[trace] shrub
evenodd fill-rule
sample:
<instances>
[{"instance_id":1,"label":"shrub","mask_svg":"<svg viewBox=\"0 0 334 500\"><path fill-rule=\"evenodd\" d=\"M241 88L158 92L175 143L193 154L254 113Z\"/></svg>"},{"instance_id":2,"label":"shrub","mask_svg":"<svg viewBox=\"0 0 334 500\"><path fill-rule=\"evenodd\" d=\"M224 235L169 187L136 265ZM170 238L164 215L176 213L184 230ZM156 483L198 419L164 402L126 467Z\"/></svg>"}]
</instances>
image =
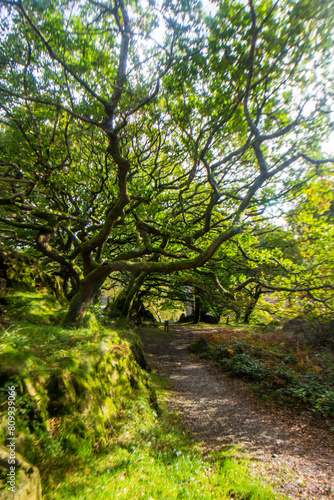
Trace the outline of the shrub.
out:
<instances>
[{"instance_id":1,"label":"shrub","mask_svg":"<svg viewBox=\"0 0 334 500\"><path fill-rule=\"evenodd\" d=\"M195 340L190 347L191 352L195 353L204 358L211 358L231 376L255 382L255 387L261 396L282 400L288 404L300 408L307 409L312 412L327 417L334 417L334 364L333 355L328 351L323 351L313 354L308 347L301 348L298 341L294 344L277 342L273 343L270 337L254 335L253 338L237 340L233 339L223 340L223 338L217 343L212 343L203 337ZM292 351L295 347L296 353Z\"/></svg>"}]
</instances>

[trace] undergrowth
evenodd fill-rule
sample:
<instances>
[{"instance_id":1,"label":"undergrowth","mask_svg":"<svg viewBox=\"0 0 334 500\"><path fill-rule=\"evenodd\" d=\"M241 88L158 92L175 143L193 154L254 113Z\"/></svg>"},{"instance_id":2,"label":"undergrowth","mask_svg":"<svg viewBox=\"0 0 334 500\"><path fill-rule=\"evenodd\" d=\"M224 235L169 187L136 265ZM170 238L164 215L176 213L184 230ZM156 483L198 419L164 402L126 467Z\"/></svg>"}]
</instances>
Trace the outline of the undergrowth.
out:
<instances>
[{"instance_id":1,"label":"undergrowth","mask_svg":"<svg viewBox=\"0 0 334 500\"><path fill-rule=\"evenodd\" d=\"M104 447L113 426L113 421L122 405L138 388L158 412L155 395L149 386L146 374L140 369L133 356L141 353L139 337L132 333L125 334L110 327L101 325L91 313L83 328L67 330L62 328L59 319L52 321L60 310L52 296L45 293L24 293L20 292L6 296L6 330L0 331L0 444L6 441L8 422L6 409L8 393L7 387L14 385L16 389L16 450L38 467L44 461L57 457L61 460L67 453L83 456L89 455L91 449L100 449Z\"/></svg>"},{"instance_id":2,"label":"undergrowth","mask_svg":"<svg viewBox=\"0 0 334 500\"><path fill-rule=\"evenodd\" d=\"M328 348L317 349L313 346L309 345L301 338L282 332L277 332L269 334L225 328L224 330L202 335L191 344L190 350L203 358L211 358L231 376L252 381L257 393L265 399L282 401L291 406L310 411L315 414L334 418L334 356L332 351Z\"/></svg>"}]
</instances>

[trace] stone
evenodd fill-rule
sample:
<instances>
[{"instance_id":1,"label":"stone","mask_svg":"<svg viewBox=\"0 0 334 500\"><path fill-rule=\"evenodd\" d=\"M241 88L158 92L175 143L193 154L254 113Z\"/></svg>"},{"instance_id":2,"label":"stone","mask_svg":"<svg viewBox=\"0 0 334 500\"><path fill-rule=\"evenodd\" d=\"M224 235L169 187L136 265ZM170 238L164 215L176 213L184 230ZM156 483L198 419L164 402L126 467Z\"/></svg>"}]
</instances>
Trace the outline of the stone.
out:
<instances>
[{"instance_id":1,"label":"stone","mask_svg":"<svg viewBox=\"0 0 334 500\"><path fill-rule=\"evenodd\" d=\"M208 324L218 324L221 318L220 316L215 316L211 314L204 314L202 315L201 316L201 321Z\"/></svg>"},{"instance_id":2,"label":"stone","mask_svg":"<svg viewBox=\"0 0 334 500\"><path fill-rule=\"evenodd\" d=\"M5 470L6 476L11 471L10 467L15 467L15 479L16 477L15 493L9 490L10 485L8 483L0 482L0 494L1 500L42 500L42 492L40 476L38 469L25 460L19 453L15 452L15 464L11 465L9 462L9 449L1 444L0 446L0 469Z\"/></svg>"}]
</instances>

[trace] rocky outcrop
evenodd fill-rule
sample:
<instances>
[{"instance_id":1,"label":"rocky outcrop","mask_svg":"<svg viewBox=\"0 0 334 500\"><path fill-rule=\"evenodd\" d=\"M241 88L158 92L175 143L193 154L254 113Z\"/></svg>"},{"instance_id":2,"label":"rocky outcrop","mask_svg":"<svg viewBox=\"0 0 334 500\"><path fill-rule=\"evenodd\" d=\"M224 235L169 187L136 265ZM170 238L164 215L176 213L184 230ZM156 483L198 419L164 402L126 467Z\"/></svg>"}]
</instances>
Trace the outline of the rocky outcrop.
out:
<instances>
[{"instance_id":1,"label":"rocky outcrop","mask_svg":"<svg viewBox=\"0 0 334 500\"><path fill-rule=\"evenodd\" d=\"M206 323L209 324L218 324L221 318L220 316L216 316L206 313L201 313L200 316L200 322ZM182 313L178 321L178 323L194 323L195 321L195 314L193 313L187 316L183 313Z\"/></svg>"},{"instance_id":2,"label":"rocky outcrop","mask_svg":"<svg viewBox=\"0 0 334 500\"><path fill-rule=\"evenodd\" d=\"M140 390L151 404L152 408L156 411L156 399L153 391L149 386L147 376L136 362L132 350L137 358L142 351L139 347L131 349L131 344L120 339L116 332L111 331L100 344L69 349L64 353L55 356L50 363L28 354L12 349L0 354L0 381L2 386L15 377L17 389L17 431L18 435L17 450L34 463L44 452L43 447L46 443L49 449L56 445L57 453L62 450L67 453L80 453L87 449L99 449L105 446L109 438L114 432L114 423L119 411L135 391ZM0 427L0 438L5 436L7 422L4 415ZM43 436L43 442L36 437L36 433ZM145 359L138 359L143 365Z\"/></svg>"},{"instance_id":3,"label":"rocky outcrop","mask_svg":"<svg viewBox=\"0 0 334 500\"><path fill-rule=\"evenodd\" d=\"M1 500L42 500L42 492L40 476L38 469L25 460L20 454L15 453L15 461L10 457L9 450L7 447L0 445L0 496Z\"/></svg>"}]
</instances>

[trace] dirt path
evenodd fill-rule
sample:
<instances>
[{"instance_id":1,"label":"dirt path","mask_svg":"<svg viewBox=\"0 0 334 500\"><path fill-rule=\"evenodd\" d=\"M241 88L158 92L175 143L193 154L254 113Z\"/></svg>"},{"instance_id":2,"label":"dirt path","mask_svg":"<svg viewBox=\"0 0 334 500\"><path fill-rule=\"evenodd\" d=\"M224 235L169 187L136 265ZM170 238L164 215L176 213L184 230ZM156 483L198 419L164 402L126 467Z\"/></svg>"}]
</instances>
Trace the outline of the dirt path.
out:
<instances>
[{"instance_id":1,"label":"dirt path","mask_svg":"<svg viewBox=\"0 0 334 500\"><path fill-rule=\"evenodd\" d=\"M194 438L202 443L205 449L221 448L231 443L239 445L240 449L252 457L252 467L258 472L267 474L277 491L284 492L287 497L292 499L323 500L334 499L334 438L324 426L315 425L310 417L297 416L292 413L278 409L273 410L265 407L255 399L246 383L229 378L213 366L205 362L196 359L189 354L188 345L196 336L205 331L205 326L201 331L187 326L173 325L170 334L157 334L147 330L140 331L148 357L159 373L172 381L174 389L171 404L172 409L178 411L185 424L190 427Z\"/></svg>"}]
</instances>

